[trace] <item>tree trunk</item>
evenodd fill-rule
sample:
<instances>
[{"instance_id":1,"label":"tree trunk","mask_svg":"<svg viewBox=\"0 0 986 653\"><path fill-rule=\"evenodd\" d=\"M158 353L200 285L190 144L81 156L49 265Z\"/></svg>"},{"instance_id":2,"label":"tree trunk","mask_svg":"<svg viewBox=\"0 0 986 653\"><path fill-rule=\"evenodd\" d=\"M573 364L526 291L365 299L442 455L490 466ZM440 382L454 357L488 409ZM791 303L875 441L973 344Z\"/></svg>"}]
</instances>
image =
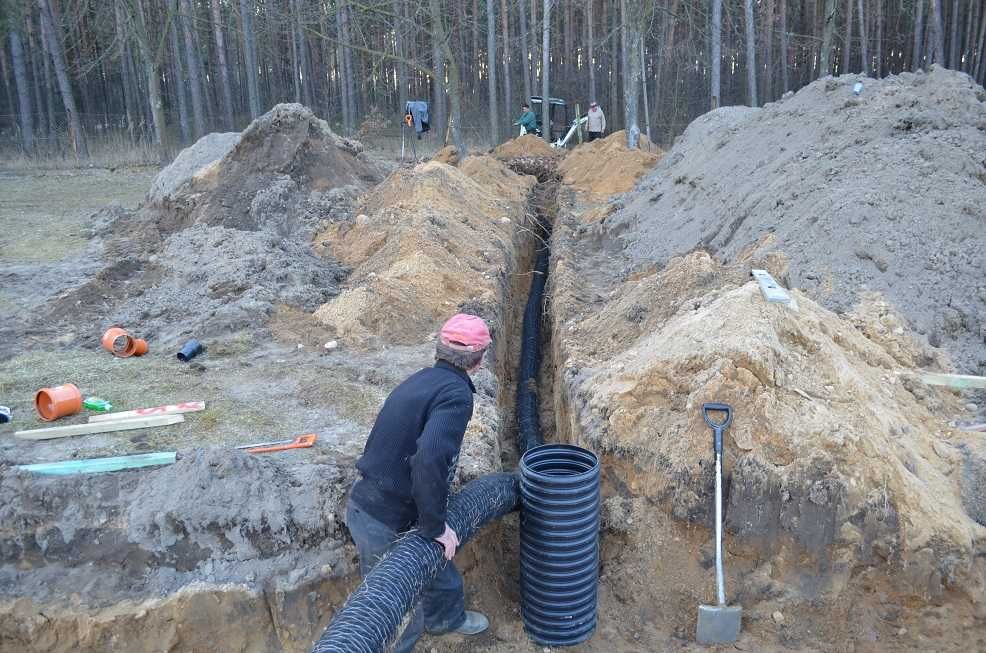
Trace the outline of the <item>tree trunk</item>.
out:
<instances>
[{"instance_id":1,"label":"tree trunk","mask_svg":"<svg viewBox=\"0 0 986 653\"><path fill-rule=\"evenodd\" d=\"M976 51L976 62L974 78L982 84L983 78L983 74L986 73L986 65L983 61L984 55L984 49L986 49L986 8L981 12L980 20L979 35L977 40L978 44Z\"/></svg>"},{"instance_id":2,"label":"tree trunk","mask_svg":"<svg viewBox=\"0 0 986 653\"><path fill-rule=\"evenodd\" d=\"M432 35L434 76L432 77L433 93L433 121L432 125L441 144L445 144L447 128L446 96L445 79L446 75L445 64L445 50L442 42L434 38L439 32L433 31ZM442 29L441 36L446 34L443 25L432 25L432 30Z\"/></svg>"},{"instance_id":3,"label":"tree trunk","mask_svg":"<svg viewBox=\"0 0 986 653\"><path fill-rule=\"evenodd\" d=\"M633 11L629 13L626 10L626 0L623 0L623 9L624 31L628 50L624 58L627 63L626 84L624 96L625 133L628 150L638 149L640 132L638 113L639 97L641 82L641 58L639 54L641 40L640 11ZM634 2L640 0L630 0Z\"/></svg>"},{"instance_id":4,"label":"tree trunk","mask_svg":"<svg viewBox=\"0 0 986 653\"><path fill-rule=\"evenodd\" d=\"M829 75L831 71L831 56L836 22L837 6L836 0L825 0L823 36L820 57L819 74L819 78Z\"/></svg>"},{"instance_id":5,"label":"tree trunk","mask_svg":"<svg viewBox=\"0 0 986 653\"><path fill-rule=\"evenodd\" d=\"M294 103L302 103L302 98L301 83L303 76L301 71L298 35L295 25L296 21L295 15L297 10L295 0L289 0L289 9L291 45L291 64L292 72L291 76L294 93Z\"/></svg>"},{"instance_id":6,"label":"tree trunk","mask_svg":"<svg viewBox=\"0 0 986 653\"><path fill-rule=\"evenodd\" d=\"M136 127L136 117L135 100L131 76L130 57L130 47L129 34L122 13L120 2L117 0L114 4L115 24L118 37L121 43L120 56L121 80L123 88L124 104L128 131L131 141L133 141Z\"/></svg>"},{"instance_id":7,"label":"tree trunk","mask_svg":"<svg viewBox=\"0 0 986 653\"><path fill-rule=\"evenodd\" d=\"M509 120L514 100L511 75L511 53L515 50L510 47L509 28L509 8L506 0L501 0L501 20L503 51L502 59L503 63L504 99L505 112L504 117Z\"/></svg>"},{"instance_id":8,"label":"tree trunk","mask_svg":"<svg viewBox=\"0 0 986 653\"><path fill-rule=\"evenodd\" d=\"M620 38L620 65L624 104L625 106L628 90L628 76L629 72L628 63L627 28L627 21L626 0L620 0L619 22L620 26L619 32ZM625 121L627 113L624 110L623 115ZM624 127L629 128L628 124L624 121Z\"/></svg>"},{"instance_id":9,"label":"tree trunk","mask_svg":"<svg viewBox=\"0 0 986 653\"><path fill-rule=\"evenodd\" d=\"M453 54L449 43L450 35L443 21L442 8L439 0L429 0L432 43L435 50L435 59L447 61L448 71L448 84L447 88L450 99L451 111L451 129L454 143L459 157L463 160L467 155L467 148L462 131L461 99L462 91L460 70L458 61ZM441 79L435 78L436 89L444 86L444 74ZM436 74L441 68L436 65ZM444 131L444 124L438 127Z\"/></svg>"},{"instance_id":10,"label":"tree trunk","mask_svg":"<svg viewBox=\"0 0 986 653\"><path fill-rule=\"evenodd\" d=\"M67 73L60 35L56 30L49 0L38 0L41 18L42 29L46 32L46 39L50 49L49 53L54 67L69 127L71 141L76 155L88 159L88 150L85 136Z\"/></svg>"},{"instance_id":11,"label":"tree trunk","mask_svg":"<svg viewBox=\"0 0 986 653\"><path fill-rule=\"evenodd\" d=\"M972 63L974 51L974 44L975 28L978 16L977 13L979 6L976 2L970 2L968 11L965 18L966 27L966 31L963 44L960 55L962 59L962 71L972 74Z\"/></svg>"},{"instance_id":12,"label":"tree trunk","mask_svg":"<svg viewBox=\"0 0 986 653\"><path fill-rule=\"evenodd\" d=\"M234 129L234 109L230 79L225 46L225 39L223 27L220 0L211 0L211 6L213 29L218 63L220 83L222 88L222 99L225 129Z\"/></svg>"},{"instance_id":13,"label":"tree trunk","mask_svg":"<svg viewBox=\"0 0 986 653\"><path fill-rule=\"evenodd\" d=\"M852 37L853 17L854 13L853 4L853 0L846 0L845 13L845 32L842 56L842 61L840 74L848 74L851 65Z\"/></svg>"},{"instance_id":14,"label":"tree trunk","mask_svg":"<svg viewBox=\"0 0 986 653\"><path fill-rule=\"evenodd\" d=\"M544 141L550 144L551 140L550 101L550 20L552 5L552 0L543 0L542 48L542 128Z\"/></svg>"},{"instance_id":15,"label":"tree trunk","mask_svg":"<svg viewBox=\"0 0 986 653\"><path fill-rule=\"evenodd\" d=\"M253 15L254 9L253 0L240 0L239 4L240 8L241 28L243 43L244 66L246 70L246 76L248 91L248 100L251 119L258 117L261 112L261 103L259 90L258 69L256 54L256 38L253 26Z\"/></svg>"},{"instance_id":16,"label":"tree trunk","mask_svg":"<svg viewBox=\"0 0 986 653\"><path fill-rule=\"evenodd\" d=\"M28 52L30 56L31 68L31 81L29 85L33 94L33 104L37 118L35 138L43 138L50 133L50 122L54 119L48 111L42 97L42 77L38 59L41 54L34 33L32 21L28 21Z\"/></svg>"},{"instance_id":17,"label":"tree trunk","mask_svg":"<svg viewBox=\"0 0 986 653\"><path fill-rule=\"evenodd\" d=\"M942 10L942 0L932 0L932 7L933 15L932 19L934 55L934 63L945 67L944 32Z\"/></svg>"},{"instance_id":18,"label":"tree trunk","mask_svg":"<svg viewBox=\"0 0 986 653\"><path fill-rule=\"evenodd\" d=\"M487 0L486 5L487 40L487 68L488 90L488 108L490 124L490 137L491 147L495 147L499 142L499 120L497 90L497 66L496 41L495 0Z\"/></svg>"},{"instance_id":19,"label":"tree trunk","mask_svg":"<svg viewBox=\"0 0 986 653\"><path fill-rule=\"evenodd\" d=\"M297 36L300 60L300 70L302 77L302 99L305 105L311 108L314 107L314 92L313 83L314 79L308 41L306 34L302 11L298 7L299 0L295 0L296 4L296 10L294 25L297 32Z\"/></svg>"},{"instance_id":20,"label":"tree trunk","mask_svg":"<svg viewBox=\"0 0 986 653\"><path fill-rule=\"evenodd\" d=\"M916 0L915 5L915 12L916 10L914 33L912 59L912 70L915 71L921 68L923 59L924 7L926 0Z\"/></svg>"},{"instance_id":21,"label":"tree trunk","mask_svg":"<svg viewBox=\"0 0 986 653\"><path fill-rule=\"evenodd\" d=\"M524 102L529 102L532 94L530 47L527 14L525 6L525 2L534 2L534 0L520 0L519 12L521 36L521 52L522 56L521 69L523 79L524 97Z\"/></svg>"},{"instance_id":22,"label":"tree trunk","mask_svg":"<svg viewBox=\"0 0 986 653\"><path fill-rule=\"evenodd\" d=\"M951 27L949 57L949 67L954 70L960 70L961 66L960 57L960 45L959 16L961 12L961 0L953 0L951 15Z\"/></svg>"},{"instance_id":23,"label":"tree trunk","mask_svg":"<svg viewBox=\"0 0 986 653\"><path fill-rule=\"evenodd\" d=\"M875 38L875 59L873 69L875 78L880 79L883 75L883 45L884 23L883 0L876 1L877 13L875 29L876 33Z\"/></svg>"},{"instance_id":24,"label":"tree trunk","mask_svg":"<svg viewBox=\"0 0 986 653\"><path fill-rule=\"evenodd\" d=\"M347 86L346 95L350 104L349 113L351 117L350 132L354 131L359 120L355 79L356 73L354 69L352 43L350 27L350 19L348 2L342 2L339 9L341 17L341 29L344 46L343 52L345 64L345 76L344 80Z\"/></svg>"},{"instance_id":25,"label":"tree trunk","mask_svg":"<svg viewBox=\"0 0 986 653\"><path fill-rule=\"evenodd\" d=\"M18 31L11 26L8 35L18 100L18 115L21 133L21 141L26 154L32 157L35 152L33 117L30 92L21 37Z\"/></svg>"},{"instance_id":26,"label":"tree trunk","mask_svg":"<svg viewBox=\"0 0 986 653\"><path fill-rule=\"evenodd\" d=\"M148 30L146 14L143 5L143 0L135 0L136 18L139 30L139 34L137 39L143 61L147 84L148 99L155 131L155 141L159 148L159 154L162 165L167 163L170 153L170 144L167 131L160 82L159 71L160 61L156 52L152 49Z\"/></svg>"},{"instance_id":27,"label":"tree trunk","mask_svg":"<svg viewBox=\"0 0 986 653\"><path fill-rule=\"evenodd\" d=\"M586 5L587 9L586 20L587 20L588 36L587 40L588 52L587 62L589 78L589 98L590 102L597 101L595 69L593 33L594 23L594 10L595 0L589 0Z\"/></svg>"},{"instance_id":28,"label":"tree trunk","mask_svg":"<svg viewBox=\"0 0 986 653\"><path fill-rule=\"evenodd\" d=\"M713 111L720 106L721 98L721 44L722 0L712 0L711 51L711 58L710 62L711 74L710 104Z\"/></svg>"},{"instance_id":29,"label":"tree trunk","mask_svg":"<svg viewBox=\"0 0 986 653\"><path fill-rule=\"evenodd\" d=\"M789 0L780 0L781 44L781 66L783 93L787 93L790 89L790 85L788 65L789 47L789 39L787 23L787 5Z\"/></svg>"},{"instance_id":30,"label":"tree trunk","mask_svg":"<svg viewBox=\"0 0 986 653\"><path fill-rule=\"evenodd\" d=\"M649 106L647 86L647 75L644 43L645 39L641 37L639 43L641 65L641 88L643 100L645 128L648 142L652 142L651 137L650 111Z\"/></svg>"},{"instance_id":31,"label":"tree trunk","mask_svg":"<svg viewBox=\"0 0 986 653\"><path fill-rule=\"evenodd\" d=\"M173 25L168 35L171 41L171 50L173 77L172 85L178 108L180 130L181 128L181 145L188 144L192 137L187 98L185 67L182 60L177 25Z\"/></svg>"},{"instance_id":32,"label":"tree trunk","mask_svg":"<svg viewBox=\"0 0 986 653\"><path fill-rule=\"evenodd\" d=\"M183 31L186 53L187 71L191 93L193 118L194 122L194 138L197 139L206 133L206 123L204 99L198 56L198 52L192 32L192 22L194 14L190 0L182 0L179 22Z\"/></svg>"},{"instance_id":33,"label":"tree trunk","mask_svg":"<svg viewBox=\"0 0 986 653\"><path fill-rule=\"evenodd\" d=\"M748 94L748 101L750 105L754 107L758 106L757 95L756 63L755 58L755 32L753 0L744 0L745 7L746 47L746 59Z\"/></svg>"},{"instance_id":34,"label":"tree trunk","mask_svg":"<svg viewBox=\"0 0 986 653\"><path fill-rule=\"evenodd\" d=\"M8 111L12 114L16 112L14 95L10 81L10 73L6 55L6 50L0 38L0 76L3 82Z\"/></svg>"},{"instance_id":35,"label":"tree trunk","mask_svg":"<svg viewBox=\"0 0 986 653\"><path fill-rule=\"evenodd\" d=\"M861 45L861 64L860 69L863 75L867 75L870 67L868 51L867 27L864 9L864 0L858 0L859 20L859 30Z\"/></svg>"},{"instance_id":36,"label":"tree trunk","mask_svg":"<svg viewBox=\"0 0 986 653\"><path fill-rule=\"evenodd\" d=\"M615 118L622 114L615 109L618 105L618 87L619 77L622 73L619 63L618 51L619 47L619 41L616 34L619 29L619 19L617 7L617 0L611 0L608 6L608 16L611 20L609 22L611 28L609 37L610 43L608 57L610 85L607 110L612 110L611 115Z\"/></svg>"},{"instance_id":37,"label":"tree trunk","mask_svg":"<svg viewBox=\"0 0 986 653\"><path fill-rule=\"evenodd\" d=\"M407 59L404 34L404 4L406 0L393 0L393 11L397 18L395 24L395 49L398 59L396 63L398 86L398 94L399 108L400 112L404 112L406 104L408 100L408 68L404 59Z\"/></svg>"},{"instance_id":38,"label":"tree trunk","mask_svg":"<svg viewBox=\"0 0 986 653\"><path fill-rule=\"evenodd\" d=\"M775 0L766 0L764 15L762 19L763 23L762 38L763 66L764 70L761 101L768 102L774 99L774 78L775 74L773 45L774 41L774 28Z\"/></svg>"},{"instance_id":39,"label":"tree trunk","mask_svg":"<svg viewBox=\"0 0 986 653\"><path fill-rule=\"evenodd\" d=\"M347 93L348 87L344 78L346 69L345 64L344 48L341 42L337 45L335 54L336 58L336 66L340 104L339 108L342 115L342 120L343 130L347 131L351 122L349 111L350 104ZM339 26L341 21L341 14L336 11L337 31L337 35L342 33Z\"/></svg>"}]
</instances>

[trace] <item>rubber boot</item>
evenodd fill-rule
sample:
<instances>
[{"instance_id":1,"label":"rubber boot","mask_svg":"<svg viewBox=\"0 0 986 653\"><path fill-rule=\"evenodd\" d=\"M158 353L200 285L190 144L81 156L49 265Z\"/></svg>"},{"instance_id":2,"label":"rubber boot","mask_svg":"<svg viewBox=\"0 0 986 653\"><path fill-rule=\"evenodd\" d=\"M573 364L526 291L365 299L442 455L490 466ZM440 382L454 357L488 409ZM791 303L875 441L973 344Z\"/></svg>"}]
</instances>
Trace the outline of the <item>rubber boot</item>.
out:
<instances>
[{"instance_id":1,"label":"rubber boot","mask_svg":"<svg viewBox=\"0 0 986 653\"><path fill-rule=\"evenodd\" d=\"M475 635L484 632L489 626L489 621L484 615L478 612L466 610L465 613L465 621L457 628L452 632L465 635Z\"/></svg>"}]
</instances>

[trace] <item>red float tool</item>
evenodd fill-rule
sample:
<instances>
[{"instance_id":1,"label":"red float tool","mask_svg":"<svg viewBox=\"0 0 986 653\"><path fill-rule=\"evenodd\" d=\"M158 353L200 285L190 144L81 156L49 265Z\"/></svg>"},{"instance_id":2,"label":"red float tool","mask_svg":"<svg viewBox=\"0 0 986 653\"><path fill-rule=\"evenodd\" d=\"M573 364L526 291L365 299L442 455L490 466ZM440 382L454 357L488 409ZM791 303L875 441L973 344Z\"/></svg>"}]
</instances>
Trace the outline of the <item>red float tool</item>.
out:
<instances>
[{"instance_id":1,"label":"red float tool","mask_svg":"<svg viewBox=\"0 0 986 653\"><path fill-rule=\"evenodd\" d=\"M237 446L236 449L243 450L249 453L259 454L260 453L268 453L301 448L309 448L313 446L317 439L316 435L310 433L293 438L295 439L259 443Z\"/></svg>"}]
</instances>

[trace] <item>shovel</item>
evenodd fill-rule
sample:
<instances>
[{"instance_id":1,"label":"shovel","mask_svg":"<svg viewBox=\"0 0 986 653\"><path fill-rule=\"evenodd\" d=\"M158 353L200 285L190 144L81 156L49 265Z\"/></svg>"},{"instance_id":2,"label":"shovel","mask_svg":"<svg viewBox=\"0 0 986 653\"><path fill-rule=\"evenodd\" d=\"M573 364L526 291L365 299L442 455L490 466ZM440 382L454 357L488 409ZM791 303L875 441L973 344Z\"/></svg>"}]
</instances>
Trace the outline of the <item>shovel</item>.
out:
<instances>
[{"instance_id":1,"label":"shovel","mask_svg":"<svg viewBox=\"0 0 986 653\"><path fill-rule=\"evenodd\" d=\"M738 606L727 606L724 583L722 531L722 467L723 433L730 423L732 416L732 409L728 404L714 403L707 403L702 406L704 420L713 429L715 458L715 524L717 605L699 605L697 628L697 641L703 644L719 644L736 642L740 634L742 608ZM726 417L720 422L715 422L709 412L724 412Z\"/></svg>"}]
</instances>

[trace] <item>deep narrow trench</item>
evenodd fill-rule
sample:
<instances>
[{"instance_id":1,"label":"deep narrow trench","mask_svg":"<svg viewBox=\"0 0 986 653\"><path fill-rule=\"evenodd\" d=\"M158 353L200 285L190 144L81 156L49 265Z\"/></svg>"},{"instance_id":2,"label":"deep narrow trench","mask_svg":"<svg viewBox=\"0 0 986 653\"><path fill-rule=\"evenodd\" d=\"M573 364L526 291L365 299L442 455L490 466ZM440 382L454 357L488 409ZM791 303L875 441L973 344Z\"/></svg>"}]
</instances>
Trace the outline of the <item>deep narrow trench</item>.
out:
<instances>
[{"instance_id":1,"label":"deep narrow trench","mask_svg":"<svg viewBox=\"0 0 986 653\"><path fill-rule=\"evenodd\" d=\"M530 195L526 212L514 238L515 253L504 313L504 332L496 363L497 375L500 380L499 407L502 416L500 438L501 463L504 469L517 468L521 439L529 445L554 432L553 370L549 369L552 361L550 341L551 332L546 319L549 302L547 289L550 257L550 236L557 210L557 196L560 183L552 162L526 158L513 161L510 167L517 173L534 175L538 180Z\"/></svg>"}]
</instances>

